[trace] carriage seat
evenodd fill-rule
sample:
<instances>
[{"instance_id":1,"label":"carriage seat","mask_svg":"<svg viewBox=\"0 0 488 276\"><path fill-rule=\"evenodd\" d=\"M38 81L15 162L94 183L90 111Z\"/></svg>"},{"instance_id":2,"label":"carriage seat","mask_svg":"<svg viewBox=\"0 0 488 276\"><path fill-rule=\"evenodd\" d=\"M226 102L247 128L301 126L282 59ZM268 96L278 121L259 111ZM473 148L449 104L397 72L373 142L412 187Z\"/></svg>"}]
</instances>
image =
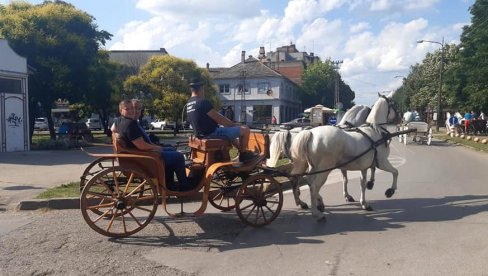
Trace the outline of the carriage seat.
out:
<instances>
[{"instance_id":1,"label":"carriage seat","mask_svg":"<svg viewBox=\"0 0 488 276\"><path fill-rule=\"evenodd\" d=\"M232 145L231 141L225 138L218 138L210 137L204 138L193 136L193 135L189 137L189 141L188 145L191 149L191 158L194 163L201 163L207 167L211 165L216 162L225 162L230 160L229 150L231 149Z\"/></svg>"},{"instance_id":2,"label":"carriage seat","mask_svg":"<svg viewBox=\"0 0 488 276\"><path fill-rule=\"evenodd\" d=\"M119 138L115 132L112 136L112 146L115 154L129 154L136 155L132 158L128 157L119 157L118 161L121 166L126 167L133 168L143 172L148 176L153 179L159 180L163 179L164 171L164 161L160 158L160 154L157 152L142 151L137 149L128 148L124 140ZM137 158L137 156L144 156L151 157L151 159L147 158Z\"/></svg>"}]
</instances>

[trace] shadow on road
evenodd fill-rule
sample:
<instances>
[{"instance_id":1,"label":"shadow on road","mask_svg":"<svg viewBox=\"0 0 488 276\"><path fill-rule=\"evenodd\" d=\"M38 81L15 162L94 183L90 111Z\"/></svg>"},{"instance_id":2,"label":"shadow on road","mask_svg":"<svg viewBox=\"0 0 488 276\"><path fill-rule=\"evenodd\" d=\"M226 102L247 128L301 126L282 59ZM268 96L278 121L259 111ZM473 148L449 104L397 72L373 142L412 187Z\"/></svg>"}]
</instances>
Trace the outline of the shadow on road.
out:
<instances>
[{"instance_id":1,"label":"shadow on road","mask_svg":"<svg viewBox=\"0 0 488 276\"><path fill-rule=\"evenodd\" d=\"M156 233L145 233L149 236L137 236L121 239L110 239L115 243L140 245L154 247L201 248L216 248L220 251L267 246L274 244L290 245L304 243L324 243L323 236L336 234L345 235L349 232L375 232L408 227L409 222L440 222L457 220L483 212L488 211L488 195L465 195L461 196L449 196L441 198L418 198L375 201L375 211L369 212L359 210L357 204L332 205L326 206L327 223L315 222L308 210L283 210L275 221L266 227L258 228L247 227L241 223L234 212L205 215L195 220L189 219L184 220L158 219L150 224L160 228L161 236ZM201 230L195 235L185 234L184 223L193 220ZM145 228L142 232L146 232Z\"/></svg>"}]
</instances>

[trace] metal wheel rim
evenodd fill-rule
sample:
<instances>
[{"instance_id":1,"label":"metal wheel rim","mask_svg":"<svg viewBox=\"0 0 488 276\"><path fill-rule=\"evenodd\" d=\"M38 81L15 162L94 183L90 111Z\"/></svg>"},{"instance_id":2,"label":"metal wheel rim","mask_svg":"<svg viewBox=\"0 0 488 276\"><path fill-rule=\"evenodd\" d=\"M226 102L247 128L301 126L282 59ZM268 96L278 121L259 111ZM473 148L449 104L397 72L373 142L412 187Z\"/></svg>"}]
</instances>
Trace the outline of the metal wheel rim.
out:
<instances>
[{"instance_id":1,"label":"metal wheel rim","mask_svg":"<svg viewBox=\"0 0 488 276\"><path fill-rule=\"evenodd\" d=\"M236 199L237 203L236 207L236 211L240 219L246 224L255 227L260 227L271 223L280 213L283 203L283 194L281 185L272 177L264 175L254 175L242 185L237 194Z\"/></svg>"},{"instance_id":2,"label":"metal wheel rim","mask_svg":"<svg viewBox=\"0 0 488 276\"><path fill-rule=\"evenodd\" d=\"M129 236L143 229L151 221L155 214L158 202L158 196L156 187L147 176L135 170L125 169L118 167L109 168L97 174L87 183L80 197L80 207L83 217L88 225L97 232L103 235L111 237L124 237ZM116 188L113 192L106 183L111 180L117 183Z\"/></svg>"}]
</instances>

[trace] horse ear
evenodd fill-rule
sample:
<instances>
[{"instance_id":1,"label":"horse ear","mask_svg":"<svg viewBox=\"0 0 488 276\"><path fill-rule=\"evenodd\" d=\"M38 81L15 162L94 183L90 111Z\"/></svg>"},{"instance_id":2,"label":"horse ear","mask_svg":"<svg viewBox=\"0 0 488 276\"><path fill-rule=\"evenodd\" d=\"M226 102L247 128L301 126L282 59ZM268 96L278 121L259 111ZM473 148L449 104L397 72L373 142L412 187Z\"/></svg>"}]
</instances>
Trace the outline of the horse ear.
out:
<instances>
[{"instance_id":1,"label":"horse ear","mask_svg":"<svg viewBox=\"0 0 488 276\"><path fill-rule=\"evenodd\" d=\"M382 96L378 91L378 96L381 97Z\"/></svg>"}]
</instances>

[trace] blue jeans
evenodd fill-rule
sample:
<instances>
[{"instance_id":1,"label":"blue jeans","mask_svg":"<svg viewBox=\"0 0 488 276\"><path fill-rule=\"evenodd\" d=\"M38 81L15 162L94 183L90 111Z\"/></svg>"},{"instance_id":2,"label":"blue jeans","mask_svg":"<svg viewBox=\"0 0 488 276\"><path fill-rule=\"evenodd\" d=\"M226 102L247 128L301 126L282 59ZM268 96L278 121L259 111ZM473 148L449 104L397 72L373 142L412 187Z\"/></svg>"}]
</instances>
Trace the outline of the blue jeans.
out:
<instances>
[{"instance_id":1,"label":"blue jeans","mask_svg":"<svg viewBox=\"0 0 488 276\"><path fill-rule=\"evenodd\" d=\"M236 127L219 127L212 133L206 136L208 137L217 136L222 136L226 137L231 140L235 139L240 138L241 132L241 128L238 126L234 126Z\"/></svg>"},{"instance_id":2,"label":"blue jeans","mask_svg":"<svg viewBox=\"0 0 488 276\"><path fill-rule=\"evenodd\" d=\"M161 155L165 163L165 169L166 185L169 186L174 185L174 174L176 174L178 181L180 186L189 186L188 180L186 174L184 157L182 153L177 151L173 148L163 148Z\"/></svg>"}]
</instances>

